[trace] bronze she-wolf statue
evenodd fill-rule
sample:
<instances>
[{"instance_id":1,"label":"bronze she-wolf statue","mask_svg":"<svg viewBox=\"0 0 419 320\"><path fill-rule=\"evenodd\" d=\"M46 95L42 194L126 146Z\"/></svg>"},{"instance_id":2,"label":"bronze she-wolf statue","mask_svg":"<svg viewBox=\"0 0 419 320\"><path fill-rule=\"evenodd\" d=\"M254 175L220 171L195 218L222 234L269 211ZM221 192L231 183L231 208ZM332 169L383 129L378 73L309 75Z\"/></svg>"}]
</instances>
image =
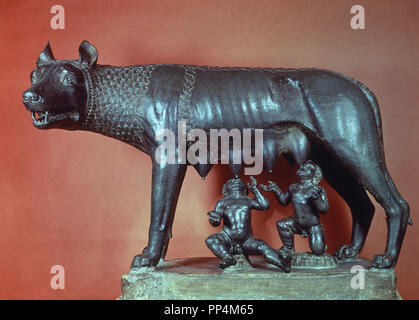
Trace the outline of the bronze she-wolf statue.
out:
<instances>
[{"instance_id":1,"label":"bronze she-wolf statue","mask_svg":"<svg viewBox=\"0 0 419 320\"><path fill-rule=\"evenodd\" d=\"M291 163L301 165L310 159L320 166L325 178L347 203L352 213L353 225L351 241L340 248L336 254L341 259L356 257L363 248L375 210L367 194L369 191L386 211L388 230L386 251L372 259L371 266L379 268L392 268L396 264L410 217L408 204L401 196L390 176L385 163L379 107L375 96L365 85L351 78L328 70L310 69L254 68L229 68L163 64L126 66L97 65L98 50L85 40L80 44L78 60L56 60L48 43L40 55L31 76L32 86L23 93L23 102L32 115L34 127L41 129L55 128L96 132L127 143L148 154L152 161L152 205L148 244L141 254L134 257L131 267L154 266L165 256L171 233L177 201L188 164L193 165L201 176L205 178L212 166L211 162L169 164L158 160L156 149L164 142L156 139L157 131L163 128L178 132L178 121L183 120L189 128L198 128L207 132L211 129L263 129L263 168L272 171L275 161L283 153ZM233 173L238 175L242 165L232 164Z\"/></svg>"}]
</instances>

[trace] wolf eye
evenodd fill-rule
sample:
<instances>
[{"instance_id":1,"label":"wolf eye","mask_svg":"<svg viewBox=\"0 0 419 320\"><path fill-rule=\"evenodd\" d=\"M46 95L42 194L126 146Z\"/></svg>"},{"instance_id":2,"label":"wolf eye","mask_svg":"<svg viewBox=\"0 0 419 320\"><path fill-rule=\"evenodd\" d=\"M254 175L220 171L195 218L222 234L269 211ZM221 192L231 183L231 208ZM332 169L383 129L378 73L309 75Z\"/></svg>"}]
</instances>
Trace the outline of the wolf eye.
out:
<instances>
[{"instance_id":1,"label":"wolf eye","mask_svg":"<svg viewBox=\"0 0 419 320\"><path fill-rule=\"evenodd\" d=\"M73 80L71 76L67 75L65 76L64 76L62 81L65 86L71 86L73 82Z\"/></svg>"}]
</instances>

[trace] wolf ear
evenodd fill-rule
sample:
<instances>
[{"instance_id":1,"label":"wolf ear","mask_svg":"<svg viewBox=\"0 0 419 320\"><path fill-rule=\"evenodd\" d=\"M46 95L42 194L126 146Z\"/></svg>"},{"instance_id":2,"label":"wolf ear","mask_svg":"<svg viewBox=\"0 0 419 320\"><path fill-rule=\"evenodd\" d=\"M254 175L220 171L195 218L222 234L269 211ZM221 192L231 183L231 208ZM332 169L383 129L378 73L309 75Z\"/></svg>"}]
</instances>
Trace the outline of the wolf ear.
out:
<instances>
[{"instance_id":1,"label":"wolf ear","mask_svg":"<svg viewBox=\"0 0 419 320\"><path fill-rule=\"evenodd\" d=\"M92 67L95 67L97 62L98 56L98 52L96 48L87 41L84 41L80 44L79 49L79 62L87 64Z\"/></svg>"},{"instance_id":2,"label":"wolf ear","mask_svg":"<svg viewBox=\"0 0 419 320\"><path fill-rule=\"evenodd\" d=\"M45 48L44 49L39 56L36 63L37 67L39 67L42 65L47 64L55 60L55 59L52 52L49 41L48 41Z\"/></svg>"}]
</instances>

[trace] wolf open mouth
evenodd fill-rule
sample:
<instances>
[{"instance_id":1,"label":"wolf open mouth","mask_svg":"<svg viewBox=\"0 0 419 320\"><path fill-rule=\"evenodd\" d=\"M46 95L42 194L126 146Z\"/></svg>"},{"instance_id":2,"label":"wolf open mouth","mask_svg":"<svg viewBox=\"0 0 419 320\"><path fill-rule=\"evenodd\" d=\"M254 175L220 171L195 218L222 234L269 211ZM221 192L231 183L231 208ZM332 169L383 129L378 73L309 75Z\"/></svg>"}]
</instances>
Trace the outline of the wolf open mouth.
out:
<instances>
[{"instance_id":1,"label":"wolf open mouth","mask_svg":"<svg viewBox=\"0 0 419 320\"><path fill-rule=\"evenodd\" d=\"M36 112L34 111L30 114L32 114L32 118L34 123L34 125L38 126L39 125L44 125L48 123L48 119L49 113L48 111L42 112Z\"/></svg>"},{"instance_id":2,"label":"wolf open mouth","mask_svg":"<svg viewBox=\"0 0 419 320\"><path fill-rule=\"evenodd\" d=\"M62 112L40 111L32 111L31 113L33 121L33 123L36 127L41 128L48 126L51 124L56 122L70 119L74 121L78 121L80 116L79 112L74 111L66 112Z\"/></svg>"}]
</instances>

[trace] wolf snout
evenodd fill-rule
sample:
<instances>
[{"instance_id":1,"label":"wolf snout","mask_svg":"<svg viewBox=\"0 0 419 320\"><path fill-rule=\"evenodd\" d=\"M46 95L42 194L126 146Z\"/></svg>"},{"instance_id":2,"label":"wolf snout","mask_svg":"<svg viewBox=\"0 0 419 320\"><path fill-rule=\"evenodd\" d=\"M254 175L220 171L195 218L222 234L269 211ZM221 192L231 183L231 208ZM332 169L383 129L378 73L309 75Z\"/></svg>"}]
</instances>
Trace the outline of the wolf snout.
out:
<instances>
[{"instance_id":1,"label":"wolf snout","mask_svg":"<svg viewBox=\"0 0 419 320\"><path fill-rule=\"evenodd\" d=\"M25 104L26 108L30 109L30 107L34 104L38 103L41 101L41 97L36 93L32 91L28 90L24 92L22 97L23 99L23 103Z\"/></svg>"},{"instance_id":2,"label":"wolf snout","mask_svg":"<svg viewBox=\"0 0 419 320\"><path fill-rule=\"evenodd\" d=\"M40 98L40 96L39 95L32 91L25 91L23 95L23 101L26 102L35 102L39 100Z\"/></svg>"}]
</instances>

